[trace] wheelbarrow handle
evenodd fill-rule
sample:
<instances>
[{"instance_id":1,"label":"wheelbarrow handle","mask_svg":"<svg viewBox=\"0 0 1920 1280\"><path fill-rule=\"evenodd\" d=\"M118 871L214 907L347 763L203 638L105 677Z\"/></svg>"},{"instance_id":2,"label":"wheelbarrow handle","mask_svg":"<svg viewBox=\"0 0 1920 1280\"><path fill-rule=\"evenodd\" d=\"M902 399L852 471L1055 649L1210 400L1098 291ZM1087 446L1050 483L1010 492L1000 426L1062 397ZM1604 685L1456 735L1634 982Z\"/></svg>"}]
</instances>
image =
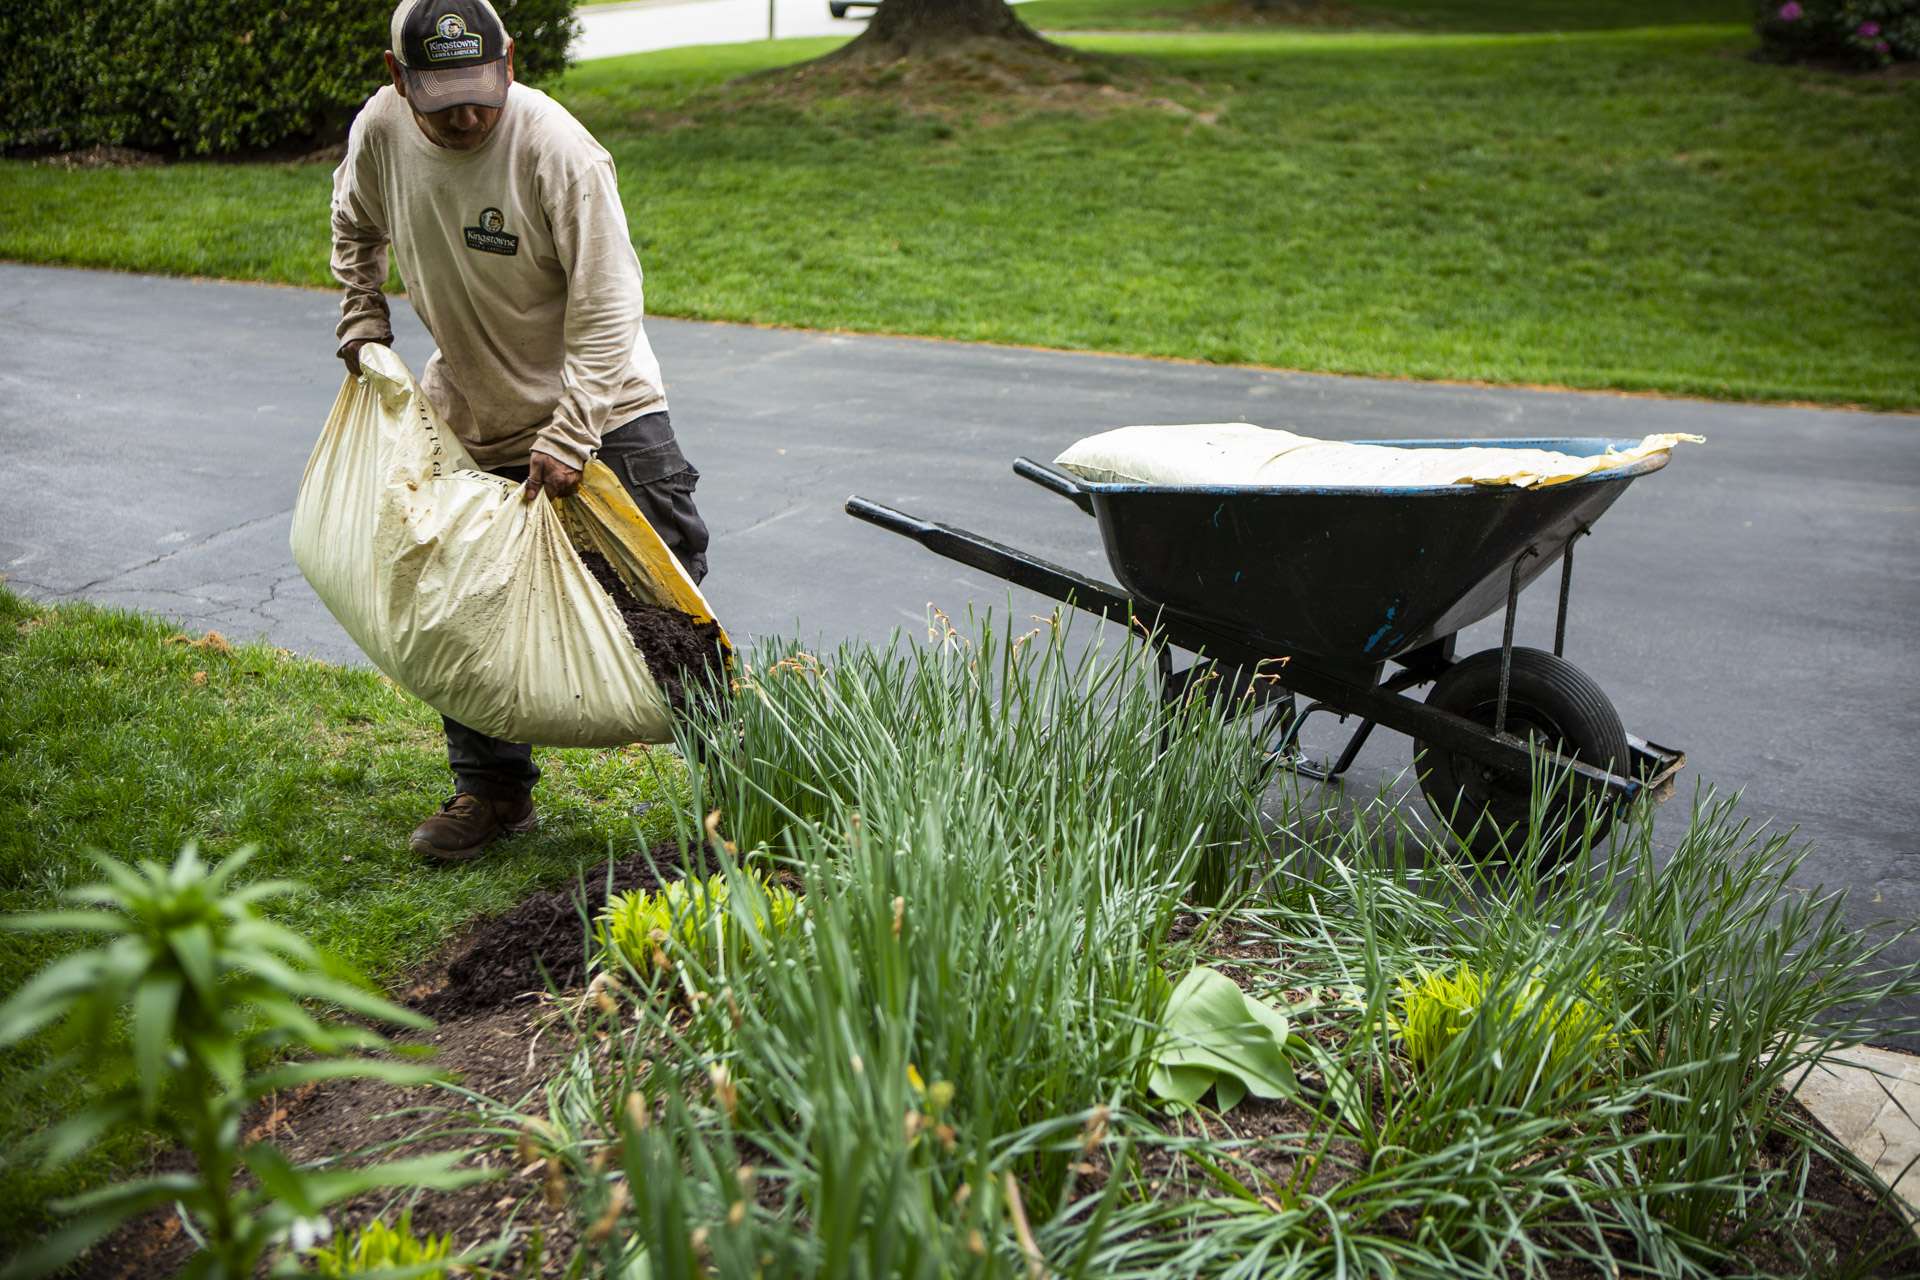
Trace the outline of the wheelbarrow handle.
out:
<instances>
[{"instance_id":1,"label":"wheelbarrow handle","mask_svg":"<svg viewBox=\"0 0 1920 1280\"><path fill-rule=\"evenodd\" d=\"M1013 462L1013 470L1018 475L1071 500L1089 515L1094 514L1090 495L1067 473L1023 456Z\"/></svg>"}]
</instances>

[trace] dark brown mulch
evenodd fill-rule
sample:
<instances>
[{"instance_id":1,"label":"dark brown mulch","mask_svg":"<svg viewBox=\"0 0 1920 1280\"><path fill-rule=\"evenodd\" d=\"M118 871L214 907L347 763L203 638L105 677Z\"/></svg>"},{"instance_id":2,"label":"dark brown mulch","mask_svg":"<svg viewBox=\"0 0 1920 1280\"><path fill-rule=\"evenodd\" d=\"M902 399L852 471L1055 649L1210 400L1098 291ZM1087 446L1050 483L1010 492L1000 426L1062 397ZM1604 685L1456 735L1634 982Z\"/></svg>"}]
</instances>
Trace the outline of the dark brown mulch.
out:
<instances>
[{"instance_id":1,"label":"dark brown mulch","mask_svg":"<svg viewBox=\"0 0 1920 1280\"><path fill-rule=\"evenodd\" d=\"M408 1003L430 1017L444 1019L495 1009L550 989L565 991L585 983L592 921L612 894L653 889L684 874L685 863L677 843L667 841L650 850L587 870L578 882L529 897L504 914L479 923L446 949L444 967L434 966L425 982L408 992ZM695 853L696 870L705 868L704 858Z\"/></svg>"},{"instance_id":2,"label":"dark brown mulch","mask_svg":"<svg viewBox=\"0 0 1920 1280\"><path fill-rule=\"evenodd\" d=\"M698 622L684 613L639 601L603 556L583 549L578 553L583 564L613 601L661 691L676 710L685 706L686 696L683 675L714 688L725 688L725 660L721 647L721 629L716 621Z\"/></svg>"},{"instance_id":3,"label":"dark brown mulch","mask_svg":"<svg viewBox=\"0 0 1920 1280\"><path fill-rule=\"evenodd\" d=\"M434 1123L433 1111L450 1120L463 1100L432 1086L397 1087L368 1081L343 1081L269 1098L249 1118L248 1141L271 1141L298 1164L365 1151L369 1160L385 1160L478 1145L477 1138L449 1131L459 1126ZM432 1063L448 1072L465 1088L544 1118L544 1086L577 1044L572 1033L547 1007L521 1004L453 1021L404 1042L433 1046ZM477 1247L497 1238L509 1222L522 1230L501 1261L509 1275L525 1255L529 1230L543 1232L548 1270L564 1264L575 1240L574 1216L567 1207L550 1208L538 1194L538 1176L520 1176L510 1152L492 1151L477 1157L476 1166L495 1170L498 1177L453 1191L422 1193L409 1206L417 1234L450 1234L457 1248ZM154 1280L176 1274L195 1250L170 1208L137 1218L92 1249L68 1274L68 1280ZM377 1217L396 1219L395 1192L375 1190L328 1211L336 1230L348 1230ZM161 1167L188 1167L178 1156Z\"/></svg>"},{"instance_id":4,"label":"dark brown mulch","mask_svg":"<svg viewBox=\"0 0 1920 1280\"><path fill-rule=\"evenodd\" d=\"M405 996L405 1002L441 1023L434 1031L401 1042L433 1045L433 1063L452 1074L463 1087L540 1116L545 1106L537 1092L575 1046L574 1036L539 995L577 989L586 982L588 924L613 894L653 888L684 873L684 860L676 842L665 842L648 851L591 868L573 884L535 894L500 916L481 922L448 946ZM248 1141L271 1140L298 1163L418 1139L379 1155L384 1159L474 1144L452 1135L418 1137L431 1118L417 1108L453 1106L456 1098L428 1086L401 1088L363 1081L347 1081L267 1099L249 1119ZM544 1207L528 1179L520 1178L422 1195L412 1207L418 1233L450 1233L459 1247L477 1246L511 1220L543 1232L548 1261L563 1264L574 1245L571 1213ZM98 1245L70 1272L71 1280L137 1280L172 1275L193 1252L175 1214L165 1209L138 1218ZM390 1192L372 1192L331 1213L337 1229L363 1223L388 1208ZM183 1152L162 1155L152 1171L191 1167ZM505 1262L517 1264L525 1235ZM480 1161L502 1165L497 1153Z\"/></svg>"},{"instance_id":5,"label":"dark brown mulch","mask_svg":"<svg viewBox=\"0 0 1920 1280\"><path fill-rule=\"evenodd\" d=\"M1175 1138L1200 1138L1231 1143L1237 1160L1298 1194L1324 1195L1365 1168L1365 1154L1359 1144L1345 1139L1327 1137L1327 1121L1295 1101L1249 1098L1227 1114L1184 1112L1166 1117L1164 1131ZM1166 1198L1219 1193L1213 1176L1176 1149L1150 1145L1140 1150L1140 1167L1155 1195Z\"/></svg>"}]
</instances>

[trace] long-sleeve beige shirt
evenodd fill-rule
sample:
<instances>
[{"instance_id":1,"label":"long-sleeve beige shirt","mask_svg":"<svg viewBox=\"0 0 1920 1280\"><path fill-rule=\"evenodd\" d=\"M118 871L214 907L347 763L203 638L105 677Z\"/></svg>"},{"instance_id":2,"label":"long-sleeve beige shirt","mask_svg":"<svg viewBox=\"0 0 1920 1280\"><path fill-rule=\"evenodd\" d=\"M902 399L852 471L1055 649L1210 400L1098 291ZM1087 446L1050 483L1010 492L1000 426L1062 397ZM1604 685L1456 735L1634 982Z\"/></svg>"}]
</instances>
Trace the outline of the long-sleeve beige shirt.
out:
<instances>
[{"instance_id":1,"label":"long-sleeve beige shirt","mask_svg":"<svg viewBox=\"0 0 1920 1280\"><path fill-rule=\"evenodd\" d=\"M493 133L472 152L441 148L421 133L405 100L388 85L371 96L352 126L347 155L333 176L332 271L346 289L337 334L342 343L356 339L392 341L384 285L390 244L413 307L438 345L420 380L426 394L481 467L524 465L533 449L582 467L606 430L667 406L658 364L644 333L642 271L628 234L611 157L567 111L543 92L515 83Z\"/></svg>"}]
</instances>

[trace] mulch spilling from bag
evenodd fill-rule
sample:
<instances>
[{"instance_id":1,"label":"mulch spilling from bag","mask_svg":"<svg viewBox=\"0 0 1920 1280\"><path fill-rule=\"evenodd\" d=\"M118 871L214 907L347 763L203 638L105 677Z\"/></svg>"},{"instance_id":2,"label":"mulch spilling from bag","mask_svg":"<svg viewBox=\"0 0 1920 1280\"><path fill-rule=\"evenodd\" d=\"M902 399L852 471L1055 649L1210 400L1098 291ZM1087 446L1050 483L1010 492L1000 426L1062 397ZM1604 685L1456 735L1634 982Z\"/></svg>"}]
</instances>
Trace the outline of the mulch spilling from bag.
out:
<instances>
[{"instance_id":1,"label":"mulch spilling from bag","mask_svg":"<svg viewBox=\"0 0 1920 1280\"><path fill-rule=\"evenodd\" d=\"M496 1009L549 987L562 992L585 984L590 938L587 922L599 914L611 893L658 889L663 880L681 879L684 866L678 844L667 841L646 852L591 868L576 883L532 895L504 914L482 922L449 949L444 982L413 995L409 1002L423 1013L440 1020ZM703 873L705 859L695 852L696 873Z\"/></svg>"},{"instance_id":2,"label":"mulch spilling from bag","mask_svg":"<svg viewBox=\"0 0 1920 1280\"><path fill-rule=\"evenodd\" d=\"M635 596L604 557L593 551L579 550L580 559L602 589L610 596L657 685L676 711L684 707L687 693L682 677L691 677L697 687L725 688L725 669L721 646L721 629L716 621L699 622L684 613L643 602Z\"/></svg>"}]
</instances>

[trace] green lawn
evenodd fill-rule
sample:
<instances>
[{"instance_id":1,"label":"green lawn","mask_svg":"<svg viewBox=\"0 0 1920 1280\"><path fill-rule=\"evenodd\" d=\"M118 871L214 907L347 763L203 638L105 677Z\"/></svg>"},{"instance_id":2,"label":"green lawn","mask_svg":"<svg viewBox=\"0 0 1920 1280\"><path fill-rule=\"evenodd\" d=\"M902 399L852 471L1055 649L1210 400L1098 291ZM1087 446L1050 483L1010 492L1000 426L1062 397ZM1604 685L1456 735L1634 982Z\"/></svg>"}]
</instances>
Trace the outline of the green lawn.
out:
<instances>
[{"instance_id":1,"label":"green lawn","mask_svg":"<svg viewBox=\"0 0 1920 1280\"><path fill-rule=\"evenodd\" d=\"M61 890L97 879L85 850L166 861L188 839L215 855L255 842L262 850L246 875L296 878L310 887L278 908L282 920L380 980L394 980L475 916L504 909L538 883L556 882L615 847L624 853L671 831L672 805L662 803L635 825L634 808L657 797L678 803L685 779L677 755L644 750L543 752L542 827L467 867L427 867L406 852L406 834L450 789L437 716L372 672L337 668L252 644L225 654L168 642L173 629L153 619L77 605L46 608L0 591L0 810L0 913L48 908ZM0 1238L36 1222L39 1203L139 1156L138 1142L126 1139L52 1179L23 1162L0 1163ZM0 1152L18 1153L20 1137L72 1102L73 1080L35 1081L33 1054L0 1054ZM0 933L0 990L12 990L72 939Z\"/></svg>"},{"instance_id":2,"label":"green lawn","mask_svg":"<svg viewBox=\"0 0 1920 1280\"><path fill-rule=\"evenodd\" d=\"M1153 87L1098 110L1045 110L959 96L929 114L835 99L809 106L741 105L716 90L727 77L825 50L816 40L679 51L583 64L559 93L615 154L655 314L1141 353L1316 370L1920 408L1920 274L1918 83L1755 65L1747 28L1724 25L1501 35L1281 32L1089 38L1086 47L1128 56L1170 96L1216 120L1150 103ZM0 162L0 257L326 285L326 167L203 165L79 172Z\"/></svg>"},{"instance_id":3,"label":"green lawn","mask_svg":"<svg viewBox=\"0 0 1920 1280\"><path fill-rule=\"evenodd\" d=\"M1336 0L1330 3L1278 0L1265 14L1244 3L1236 5L1223 0L1035 0L1016 9L1025 22L1044 30L1128 30L1203 29L1280 24L1399 28L1422 31L1503 32L1597 30L1707 23L1745 23L1752 19L1752 5L1745 0L1478 0Z\"/></svg>"}]
</instances>

